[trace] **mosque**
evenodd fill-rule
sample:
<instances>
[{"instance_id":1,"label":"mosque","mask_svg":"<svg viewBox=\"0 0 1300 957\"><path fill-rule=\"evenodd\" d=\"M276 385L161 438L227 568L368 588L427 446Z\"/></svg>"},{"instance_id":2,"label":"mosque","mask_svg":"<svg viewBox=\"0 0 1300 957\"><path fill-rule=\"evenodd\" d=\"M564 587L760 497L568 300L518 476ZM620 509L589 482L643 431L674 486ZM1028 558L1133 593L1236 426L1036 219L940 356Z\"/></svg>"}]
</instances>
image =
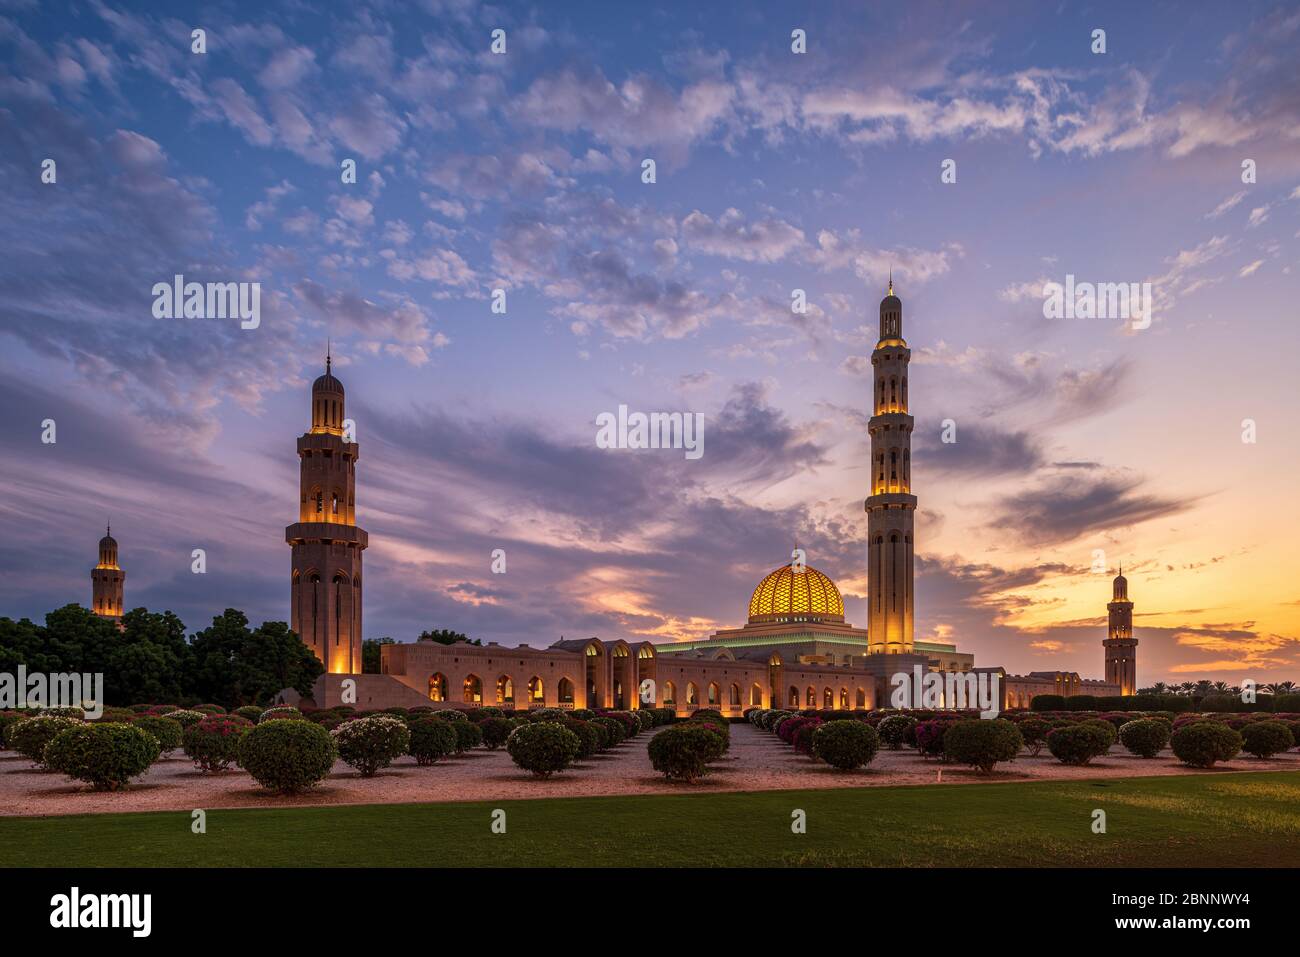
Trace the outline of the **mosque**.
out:
<instances>
[{"instance_id":1,"label":"mosque","mask_svg":"<svg viewBox=\"0 0 1300 957\"><path fill-rule=\"evenodd\" d=\"M490 705L506 709L671 707L683 716L700 707L738 716L749 707L868 709L888 706L891 675L921 670L998 675L1003 708L1027 707L1038 694L1113 696L1136 693L1136 640L1132 634L1132 608L1123 574L1115 577L1104 649L1106 679L1083 679L1075 672L1039 671L1013 676L1000 667L976 667L973 656L946 642L914 638L914 512L910 452L914 420L909 411L908 370L911 353L902 334L902 305L891 283L880 305L879 338L873 352L873 414L868 422L872 468L867 513L868 620L865 630L847 622L841 593L831 578L805 563L802 551L761 579L751 595L746 623L699 641L662 642L564 638L546 647L452 644L421 641L381 646L381 674L362 674L362 556L369 539L355 518L357 444L346 425L344 385L332 373L330 357L312 388L311 429L296 440L300 466L299 516L284 532L291 550L290 627L326 666L311 696L319 708L345 703L364 708L427 705L468 708ZM107 535L100 543L100 562L92 572L95 613L117 619L122 613L123 570L118 566L116 541ZM281 696L293 704L297 693L286 690Z\"/></svg>"}]
</instances>

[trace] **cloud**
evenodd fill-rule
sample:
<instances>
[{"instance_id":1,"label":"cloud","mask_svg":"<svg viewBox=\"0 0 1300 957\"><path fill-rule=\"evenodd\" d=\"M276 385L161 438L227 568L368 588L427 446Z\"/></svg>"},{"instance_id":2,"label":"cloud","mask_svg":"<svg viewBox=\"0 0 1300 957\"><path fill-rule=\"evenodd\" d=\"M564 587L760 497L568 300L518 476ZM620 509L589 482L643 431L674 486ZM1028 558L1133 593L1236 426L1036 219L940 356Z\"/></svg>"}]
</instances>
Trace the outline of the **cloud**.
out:
<instances>
[{"instance_id":1,"label":"cloud","mask_svg":"<svg viewBox=\"0 0 1300 957\"><path fill-rule=\"evenodd\" d=\"M790 224L770 217L747 224L744 214L734 208L729 208L715 221L699 210L692 211L681 223L682 237L688 246L711 255L751 262L771 263L779 261L804 244L804 232Z\"/></svg>"},{"instance_id":2,"label":"cloud","mask_svg":"<svg viewBox=\"0 0 1300 957\"><path fill-rule=\"evenodd\" d=\"M1029 547L1067 544L1083 536L1106 533L1186 511L1196 503L1196 497L1173 497L1146 491L1143 480L1115 474L1075 475L1050 477L1031 488L1018 490L994 505L987 527L1009 534Z\"/></svg>"},{"instance_id":3,"label":"cloud","mask_svg":"<svg viewBox=\"0 0 1300 957\"><path fill-rule=\"evenodd\" d=\"M977 422L958 426L955 443L941 442L941 427L936 423L925 424L915 429L913 435L913 452L918 468L923 467L927 474L978 476L1009 474L1030 474L1044 464L1044 457L1038 442L1025 431L1008 431L986 423Z\"/></svg>"}]
</instances>

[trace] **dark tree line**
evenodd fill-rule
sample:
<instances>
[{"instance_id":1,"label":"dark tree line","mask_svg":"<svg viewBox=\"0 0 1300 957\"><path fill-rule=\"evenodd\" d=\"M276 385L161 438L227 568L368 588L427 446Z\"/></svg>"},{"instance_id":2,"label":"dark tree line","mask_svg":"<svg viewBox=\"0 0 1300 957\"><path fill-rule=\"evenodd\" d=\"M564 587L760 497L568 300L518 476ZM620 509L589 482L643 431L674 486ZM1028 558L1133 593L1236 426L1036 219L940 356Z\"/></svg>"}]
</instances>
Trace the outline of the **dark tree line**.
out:
<instances>
[{"instance_id":1,"label":"dark tree line","mask_svg":"<svg viewBox=\"0 0 1300 957\"><path fill-rule=\"evenodd\" d=\"M209 702L229 707L251 704L265 705L282 689L293 688L306 696L324 668L284 622L266 622L252 629L244 613L231 608L214 618L211 626L187 638L185 624L171 612L155 613L140 607L123 615L121 629L79 605L71 604L47 613L44 624L0 617L0 672L14 672L20 663L30 672L103 673L105 705L118 706L150 702L166 703Z\"/></svg>"}]
</instances>

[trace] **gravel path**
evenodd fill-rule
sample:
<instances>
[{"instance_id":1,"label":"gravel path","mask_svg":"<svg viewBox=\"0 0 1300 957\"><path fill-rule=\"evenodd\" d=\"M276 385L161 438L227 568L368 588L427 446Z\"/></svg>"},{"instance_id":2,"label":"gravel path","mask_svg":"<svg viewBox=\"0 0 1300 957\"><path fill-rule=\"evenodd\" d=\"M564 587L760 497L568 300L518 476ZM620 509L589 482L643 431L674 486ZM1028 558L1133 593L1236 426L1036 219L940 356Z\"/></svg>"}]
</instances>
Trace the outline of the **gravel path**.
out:
<instances>
[{"instance_id":1,"label":"gravel path","mask_svg":"<svg viewBox=\"0 0 1300 957\"><path fill-rule=\"evenodd\" d=\"M774 736L745 725L733 725L731 753L716 764L708 778L692 786L671 784L651 769L646 751L649 732L548 781L535 780L515 767L504 751L477 750L430 767L420 767L407 757L370 779L363 779L340 761L326 781L308 793L285 798L264 792L242 770L213 774L198 772L182 754L160 762L125 792L99 793L54 773L42 772L12 752L0 752L0 816L69 814L279 806L305 806L489 800L635 794L686 793L933 784L942 776L942 784L1084 779L1181 774L1223 774L1253 770L1300 770L1300 753L1293 751L1263 762L1245 755L1207 772L1185 768L1168 752L1150 761L1133 757L1118 746L1086 768L1062 766L1045 751L1036 758L1024 756L988 776L922 759L913 751L882 751L866 770L842 773L800 756Z\"/></svg>"}]
</instances>

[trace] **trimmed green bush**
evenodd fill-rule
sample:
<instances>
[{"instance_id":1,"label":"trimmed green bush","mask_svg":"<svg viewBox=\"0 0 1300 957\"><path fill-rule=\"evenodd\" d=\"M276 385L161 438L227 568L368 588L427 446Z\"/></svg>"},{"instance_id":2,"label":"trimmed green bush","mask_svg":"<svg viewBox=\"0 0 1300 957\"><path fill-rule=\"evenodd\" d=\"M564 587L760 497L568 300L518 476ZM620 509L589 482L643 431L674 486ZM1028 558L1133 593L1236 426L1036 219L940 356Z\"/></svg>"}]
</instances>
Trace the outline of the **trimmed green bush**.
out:
<instances>
[{"instance_id":1,"label":"trimmed green bush","mask_svg":"<svg viewBox=\"0 0 1300 957\"><path fill-rule=\"evenodd\" d=\"M815 728L812 741L813 753L816 757L839 770L854 770L871 762L879 749L880 741L876 731L864 722L850 719L830 721Z\"/></svg>"},{"instance_id":2,"label":"trimmed green bush","mask_svg":"<svg viewBox=\"0 0 1300 957\"><path fill-rule=\"evenodd\" d=\"M1024 744L1022 735L1014 723L1007 719L994 719L957 720L942 737L946 761L972 766L983 773L990 773L998 762L1014 760Z\"/></svg>"},{"instance_id":3,"label":"trimmed green bush","mask_svg":"<svg viewBox=\"0 0 1300 957\"><path fill-rule=\"evenodd\" d=\"M10 748L33 762L39 767L46 767L44 753L46 747L59 732L71 727L80 726L83 722L73 718L50 715L38 715L20 721L10 726L7 741Z\"/></svg>"},{"instance_id":4,"label":"trimmed green bush","mask_svg":"<svg viewBox=\"0 0 1300 957\"><path fill-rule=\"evenodd\" d=\"M1208 768L1218 761L1229 761L1240 752L1243 743L1241 734L1220 721L1201 721L1185 725L1173 732L1170 742L1171 748L1180 761L1192 767Z\"/></svg>"},{"instance_id":5,"label":"trimmed green bush","mask_svg":"<svg viewBox=\"0 0 1300 957\"><path fill-rule=\"evenodd\" d=\"M271 719L263 721L244 734L239 742L238 757L240 765L264 788L282 794L299 793L317 784L328 776L337 755L333 737L320 726L304 720Z\"/></svg>"},{"instance_id":6,"label":"trimmed green bush","mask_svg":"<svg viewBox=\"0 0 1300 957\"><path fill-rule=\"evenodd\" d=\"M165 713L163 716L179 722L183 727L187 729L196 725L209 716L202 712L186 709L180 709Z\"/></svg>"},{"instance_id":7,"label":"trimmed green bush","mask_svg":"<svg viewBox=\"0 0 1300 957\"><path fill-rule=\"evenodd\" d=\"M263 711L257 720L259 724L268 721L285 719L290 720L300 720L305 717L300 710L295 707L287 706L275 706L267 709Z\"/></svg>"},{"instance_id":8,"label":"trimmed green bush","mask_svg":"<svg viewBox=\"0 0 1300 957\"><path fill-rule=\"evenodd\" d=\"M584 760L596 753L604 739L602 731L590 722L573 719L568 719L562 723L564 727L576 734L580 741L580 747L576 760ZM510 730L507 725L506 732L508 736Z\"/></svg>"},{"instance_id":9,"label":"trimmed green bush","mask_svg":"<svg viewBox=\"0 0 1300 957\"><path fill-rule=\"evenodd\" d=\"M571 766L576 759L582 744L577 734L554 721L545 720L531 722L515 729L507 739L506 748L515 764L522 769L544 779Z\"/></svg>"},{"instance_id":10,"label":"trimmed green bush","mask_svg":"<svg viewBox=\"0 0 1300 957\"><path fill-rule=\"evenodd\" d=\"M252 722L257 722L265 709L255 705L246 705L235 709L232 713L236 715Z\"/></svg>"},{"instance_id":11,"label":"trimmed green bush","mask_svg":"<svg viewBox=\"0 0 1300 957\"><path fill-rule=\"evenodd\" d=\"M488 750L495 750L504 745L513 727L510 719L503 717L491 717L478 724L482 734L482 743Z\"/></svg>"},{"instance_id":12,"label":"trimmed green bush","mask_svg":"<svg viewBox=\"0 0 1300 957\"><path fill-rule=\"evenodd\" d=\"M410 743L410 732L406 722L401 718L389 715L377 715L343 723L330 732L339 757L346 763L355 768L362 777L369 777L391 765L392 761L406 753Z\"/></svg>"},{"instance_id":13,"label":"trimmed green bush","mask_svg":"<svg viewBox=\"0 0 1300 957\"><path fill-rule=\"evenodd\" d=\"M439 719L447 721L465 721L469 720L468 716L464 711L454 708L448 708L446 709L438 709L433 712L433 716Z\"/></svg>"},{"instance_id":14,"label":"trimmed green bush","mask_svg":"<svg viewBox=\"0 0 1300 957\"><path fill-rule=\"evenodd\" d=\"M911 716L900 714L891 714L881 720L875 729L881 743L890 750L897 750L902 748L906 742L908 731L915 728L917 720Z\"/></svg>"},{"instance_id":15,"label":"trimmed green bush","mask_svg":"<svg viewBox=\"0 0 1300 957\"><path fill-rule=\"evenodd\" d=\"M599 716L592 719L592 723L606 730L605 749L614 747L621 743L626 736L625 728L622 722L606 716Z\"/></svg>"},{"instance_id":16,"label":"trimmed green bush","mask_svg":"<svg viewBox=\"0 0 1300 957\"><path fill-rule=\"evenodd\" d=\"M8 748L7 736L9 728L16 724L26 716L16 711L0 711L0 748Z\"/></svg>"},{"instance_id":17,"label":"trimmed green bush","mask_svg":"<svg viewBox=\"0 0 1300 957\"><path fill-rule=\"evenodd\" d=\"M165 717L148 715L138 715L131 720L131 724L142 729L151 734L158 740L160 749L159 757L165 757L182 746L184 728L179 722Z\"/></svg>"},{"instance_id":18,"label":"trimmed green bush","mask_svg":"<svg viewBox=\"0 0 1300 957\"><path fill-rule=\"evenodd\" d=\"M128 708L110 707L104 707L100 718L90 719L95 723L129 723L135 716L135 712Z\"/></svg>"},{"instance_id":19,"label":"trimmed green bush","mask_svg":"<svg viewBox=\"0 0 1300 957\"><path fill-rule=\"evenodd\" d=\"M133 778L144 774L157 759L160 751L158 739L143 728L122 723L87 724L75 723L58 732L45 748L44 759L50 769L90 784L97 790L121 790Z\"/></svg>"},{"instance_id":20,"label":"trimmed green bush","mask_svg":"<svg viewBox=\"0 0 1300 957\"><path fill-rule=\"evenodd\" d=\"M1106 740L1105 748L1099 753L1104 754L1118 739L1117 727L1109 721L1099 718L1090 718L1081 722L1083 725L1095 728L1100 736Z\"/></svg>"},{"instance_id":21,"label":"trimmed green bush","mask_svg":"<svg viewBox=\"0 0 1300 957\"><path fill-rule=\"evenodd\" d=\"M1047 735L1052 729L1053 725L1047 721L1039 718L1028 718L1017 723L1017 727L1021 734L1026 749L1031 756L1037 756L1046 742Z\"/></svg>"},{"instance_id":22,"label":"trimmed green bush","mask_svg":"<svg viewBox=\"0 0 1300 957\"><path fill-rule=\"evenodd\" d=\"M454 721L450 724L456 736L455 753L460 754L479 746L483 740L483 733L479 724L469 721Z\"/></svg>"},{"instance_id":23,"label":"trimmed green bush","mask_svg":"<svg viewBox=\"0 0 1300 957\"><path fill-rule=\"evenodd\" d=\"M653 768L663 774L670 780L692 783L707 774L709 762L718 756L717 736L701 722L684 722L657 732L648 743L648 752Z\"/></svg>"},{"instance_id":24,"label":"trimmed green bush","mask_svg":"<svg viewBox=\"0 0 1300 957\"><path fill-rule=\"evenodd\" d=\"M1047 736L1047 745L1051 754L1063 763L1078 766L1086 765L1094 758L1104 753L1109 747L1108 739L1097 727L1084 724L1078 724L1055 728Z\"/></svg>"},{"instance_id":25,"label":"trimmed green bush","mask_svg":"<svg viewBox=\"0 0 1300 957\"><path fill-rule=\"evenodd\" d=\"M1030 710L1037 712L1042 712L1061 711L1066 709L1066 700L1064 696L1054 694L1034 695L1030 705Z\"/></svg>"},{"instance_id":26,"label":"trimmed green bush","mask_svg":"<svg viewBox=\"0 0 1300 957\"><path fill-rule=\"evenodd\" d=\"M1265 760L1275 754L1284 752L1295 746L1296 742L1292 732L1285 722L1278 720L1266 720L1249 724L1241 730L1242 748L1248 753Z\"/></svg>"},{"instance_id":27,"label":"trimmed green bush","mask_svg":"<svg viewBox=\"0 0 1300 957\"><path fill-rule=\"evenodd\" d=\"M240 739L255 726L251 722L234 715L213 715L183 730L182 743L186 755L192 759L198 769L207 772L223 771L238 761Z\"/></svg>"},{"instance_id":28,"label":"trimmed green bush","mask_svg":"<svg viewBox=\"0 0 1300 957\"><path fill-rule=\"evenodd\" d=\"M428 717L413 722L410 727L409 753L416 758L418 764L424 766L431 765L456 751L457 738L453 723L433 717Z\"/></svg>"},{"instance_id":29,"label":"trimmed green bush","mask_svg":"<svg viewBox=\"0 0 1300 957\"><path fill-rule=\"evenodd\" d=\"M1143 758L1153 758L1168 745L1171 734L1171 724L1160 719L1139 719L1123 724L1119 730L1119 739L1126 749L1133 754Z\"/></svg>"},{"instance_id":30,"label":"trimmed green bush","mask_svg":"<svg viewBox=\"0 0 1300 957\"><path fill-rule=\"evenodd\" d=\"M209 703L194 705L193 710L201 712L207 715L215 715L227 713L227 709L220 705Z\"/></svg>"}]
</instances>

